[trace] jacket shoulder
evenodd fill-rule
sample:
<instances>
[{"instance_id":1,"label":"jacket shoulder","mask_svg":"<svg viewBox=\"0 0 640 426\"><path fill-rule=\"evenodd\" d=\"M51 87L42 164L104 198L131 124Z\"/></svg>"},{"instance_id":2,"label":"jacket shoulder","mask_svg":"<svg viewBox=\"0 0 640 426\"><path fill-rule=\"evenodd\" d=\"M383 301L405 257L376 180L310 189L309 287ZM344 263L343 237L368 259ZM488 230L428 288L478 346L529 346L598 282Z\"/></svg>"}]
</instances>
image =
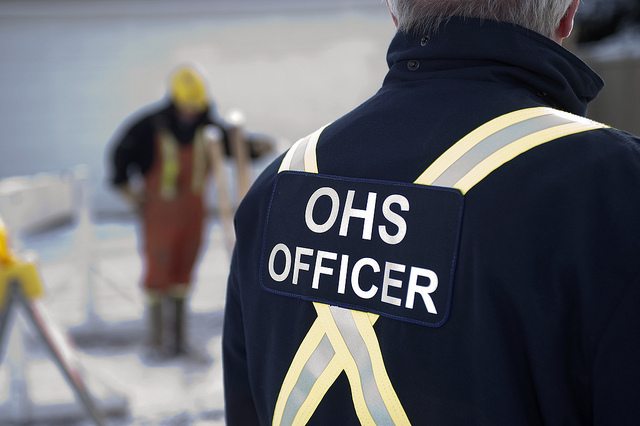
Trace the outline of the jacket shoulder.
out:
<instances>
[{"instance_id":1,"label":"jacket shoulder","mask_svg":"<svg viewBox=\"0 0 640 426\"><path fill-rule=\"evenodd\" d=\"M635 184L640 184L640 138L628 132L614 128L601 129L570 136L566 142L574 145L574 155L580 169L588 170L592 176L595 172L602 180L612 179L620 182L607 182L622 184L629 183L628 179L633 179Z\"/></svg>"},{"instance_id":2,"label":"jacket shoulder","mask_svg":"<svg viewBox=\"0 0 640 426\"><path fill-rule=\"evenodd\" d=\"M263 217L266 213L276 177L277 176L279 167L285 154L282 154L270 163L260 174L256 179L248 192L241 202L235 216L235 221L236 229L238 232L239 224L254 223L257 217Z\"/></svg>"}]
</instances>

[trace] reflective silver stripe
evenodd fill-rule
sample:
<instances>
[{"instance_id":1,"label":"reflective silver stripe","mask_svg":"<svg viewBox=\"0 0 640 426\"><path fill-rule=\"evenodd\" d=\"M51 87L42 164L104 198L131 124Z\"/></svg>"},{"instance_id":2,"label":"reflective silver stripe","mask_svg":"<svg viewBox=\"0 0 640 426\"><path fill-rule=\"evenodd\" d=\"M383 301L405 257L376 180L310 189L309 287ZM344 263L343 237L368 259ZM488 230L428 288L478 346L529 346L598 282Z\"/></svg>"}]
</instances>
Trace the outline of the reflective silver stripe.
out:
<instances>
[{"instance_id":1,"label":"reflective silver stripe","mask_svg":"<svg viewBox=\"0 0 640 426\"><path fill-rule=\"evenodd\" d=\"M557 116L559 115L548 114L519 122L500 130L484 139L468 151L441 174L438 178L433 181L432 186L452 187L463 177L481 162L500 149L521 138L546 129L560 125L575 122L567 117Z\"/></svg>"},{"instance_id":2,"label":"reflective silver stripe","mask_svg":"<svg viewBox=\"0 0 640 426\"><path fill-rule=\"evenodd\" d=\"M352 356L356 363L366 404L371 415L377 425L390 425L394 424L392 419L380 394L378 386L375 379L372 362L370 358L370 354L353 318L350 310L331 305L330 309L337 326Z\"/></svg>"},{"instance_id":3,"label":"reflective silver stripe","mask_svg":"<svg viewBox=\"0 0 640 426\"><path fill-rule=\"evenodd\" d=\"M307 361L300 375L287 400L282 419L281 425L292 425L299 410L311 391L314 385L320 376L327 367L335 354L335 352L327 336L325 335L311 356Z\"/></svg>"},{"instance_id":4,"label":"reflective silver stripe","mask_svg":"<svg viewBox=\"0 0 640 426\"><path fill-rule=\"evenodd\" d=\"M289 170L296 171L305 171L304 156L309 140L309 137L306 137L295 149L289 166Z\"/></svg>"}]
</instances>

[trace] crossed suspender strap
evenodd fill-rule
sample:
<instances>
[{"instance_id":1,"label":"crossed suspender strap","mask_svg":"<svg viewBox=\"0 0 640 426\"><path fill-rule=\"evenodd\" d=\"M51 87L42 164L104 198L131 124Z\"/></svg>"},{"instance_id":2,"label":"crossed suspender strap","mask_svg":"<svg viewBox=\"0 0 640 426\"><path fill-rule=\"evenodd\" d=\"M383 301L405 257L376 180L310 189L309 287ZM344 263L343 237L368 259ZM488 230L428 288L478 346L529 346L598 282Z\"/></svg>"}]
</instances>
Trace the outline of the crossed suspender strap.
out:
<instances>
[{"instance_id":1,"label":"crossed suspender strap","mask_svg":"<svg viewBox=\"0 0 640 426\"><path fill-rule=\"evenodd\" d=\"M409 425L409 420L387 374L383 357L375 331L373 327L379 315L313 302L314 307L318 316L305 337L293 359L281 387L274 412L272 425L304 425L309 421L324 396L340 374L345 370L350 386L355 410L362 425ZM520 110L500 116L486 123L465 136L444 153L415 180L415 184L456 188L464 194L493 171L517 156L535 147L562 137L608 126L572 114L545 107L537 107ZM323 128L296 142L284 157L279 172L290 170L318 173L316 146Z\"/></svg>"}]
</instances>

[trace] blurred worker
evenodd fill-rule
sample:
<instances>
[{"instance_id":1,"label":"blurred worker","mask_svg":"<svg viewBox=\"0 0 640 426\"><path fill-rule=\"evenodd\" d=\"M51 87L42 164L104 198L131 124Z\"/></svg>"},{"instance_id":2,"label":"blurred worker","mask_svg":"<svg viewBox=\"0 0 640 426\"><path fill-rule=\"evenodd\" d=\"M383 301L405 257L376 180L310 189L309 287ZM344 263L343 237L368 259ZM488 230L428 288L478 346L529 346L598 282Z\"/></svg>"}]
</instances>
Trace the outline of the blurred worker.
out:
<instances>
[{"instance_id":1,"label":"blurred worker","mask_svg":"<svg viewBox=\"0 0 640 426\"><path fill-rule=\"evenodd\" d=\"M640 262L640 138L583 118L587 105L603 86L600 78L560 44L570 33L580 0L388 0L398 30L388 50L389 71L379 92L352 112L300 140L259 177L235 215L237 241L229 279L223 340L227 424L406 425L637 425L640 418Z\"/></svg>"},{"instance_id":2,"label":"blurred worker","mask_svg":"<svg viewBox=\"0 0 640 426\"><path fill-rule=\"evenodd\" d=\"M112 182L124 199L141 214L145 266L144 287L147 294L149 325L149 344L159 353L164 353L167 345L163 317L170 318L170 354L179 355L185 351L185 302L192 279L192 273L201 245L205 216L204 194L210 167L204 128L210 124L224 131L221 121L216 118L215 107L208 94L205 81L201 73L193 66L181 66L170 75L168 100L131 124L116 141L113 153L113 169ZM135 188L130 182L133 173L144 176L142 188Z\"/></svg>"}]
</instances>

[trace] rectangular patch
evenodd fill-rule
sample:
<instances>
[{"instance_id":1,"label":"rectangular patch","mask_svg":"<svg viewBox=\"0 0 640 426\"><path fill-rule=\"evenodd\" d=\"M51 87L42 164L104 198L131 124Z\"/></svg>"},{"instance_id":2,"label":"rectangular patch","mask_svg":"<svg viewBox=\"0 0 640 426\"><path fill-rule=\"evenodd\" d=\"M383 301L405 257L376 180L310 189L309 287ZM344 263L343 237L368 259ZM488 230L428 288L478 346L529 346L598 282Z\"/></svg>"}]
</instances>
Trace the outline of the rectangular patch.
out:
<instances>
[{"instance_id":1,"label":"rectangular patch","mask_svg":"<svg viewBox=\"0 0 640 426\"><path fill-rule=\"evenodd\" d=\"M380 181L345 178L299 172L283 172L277 176L270 203L261 256L260 279L262 286L269 291L279 294L377 314L430 327L441 327L449 317L464 201L462 194L455 189Z\"/></svg>"}]
</instances>

